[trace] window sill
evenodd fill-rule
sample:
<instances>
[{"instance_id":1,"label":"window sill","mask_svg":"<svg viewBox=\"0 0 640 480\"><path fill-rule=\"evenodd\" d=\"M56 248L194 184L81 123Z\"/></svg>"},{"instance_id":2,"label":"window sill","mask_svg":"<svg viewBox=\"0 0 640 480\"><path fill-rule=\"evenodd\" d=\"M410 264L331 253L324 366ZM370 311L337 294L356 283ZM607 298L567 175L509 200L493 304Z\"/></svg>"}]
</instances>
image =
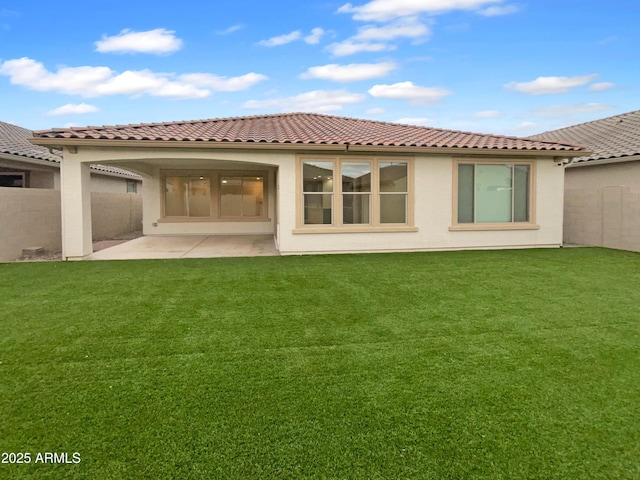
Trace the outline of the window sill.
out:
<instances>
[{"instance_id":1,"label":"window sill","mask_svg":"<svg viewBox=\"0 0 640 480\"><path fill-rule=\"evenodd\" d=\"M359 226L349 227L345 226L339 227L325 226L311 226L295 228L292 232L294 234L328 234L361 233L388 233L411 232L417 232L419 231L418 227L402 225L396 226Z\"/></svg>"},{"instance_id":2,"label":"window sill","mask_svg":"<svg viewBox=\"0 0 640 480\"><path fill-rule=\"evenodd\" d=\"M540 230L540 225L529 223L510 223L508 224L459 224L450 226L448 231L499 231L522 230Z\"/></svg>"},{"instance_id":3,"label":"window sill","mask_svg":"<svg viewBox=\"0 0 640 480\"><path fill-rule=\"evenodd\" d=\"M191 218L185 217L170 217L166 218L158 219L157 223L210 223L227 222L225 223L234 222L269 222L272 220L269 218L258 218L228 217L223 218L205 217L195 217Z\"/></svg>"}]
</instances>

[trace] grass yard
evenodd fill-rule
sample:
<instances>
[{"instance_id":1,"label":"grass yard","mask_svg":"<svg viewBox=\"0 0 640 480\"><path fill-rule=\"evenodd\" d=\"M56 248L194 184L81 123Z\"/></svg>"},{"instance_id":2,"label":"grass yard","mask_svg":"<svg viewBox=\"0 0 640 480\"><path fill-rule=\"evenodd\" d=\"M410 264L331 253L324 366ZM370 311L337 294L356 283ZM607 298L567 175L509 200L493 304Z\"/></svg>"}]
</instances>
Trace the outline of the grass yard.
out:
<instances>
[{"instance_id":1,"label":"grass yard","mask_svg":"<svg viewBox=\"0 0 640 480\"><path fill-rule=\"evenodd\" d=\"M0 464L0 478L177 479L640 479L640 254L602 249L574 249L147 261L0 264L0 450L9 462L9 452L31 454L31 464ZM48 452L78 454L79 464L36 463L37 455Z\"/></svg>"}]
</instances>

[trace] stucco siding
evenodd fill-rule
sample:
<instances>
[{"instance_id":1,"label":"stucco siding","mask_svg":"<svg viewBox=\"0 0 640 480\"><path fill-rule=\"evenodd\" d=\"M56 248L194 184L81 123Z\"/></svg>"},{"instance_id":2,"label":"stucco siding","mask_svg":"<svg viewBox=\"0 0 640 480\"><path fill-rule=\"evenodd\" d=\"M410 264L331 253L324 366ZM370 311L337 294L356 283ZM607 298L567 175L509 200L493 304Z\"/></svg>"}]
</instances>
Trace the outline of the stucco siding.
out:
<instances>
[{"instance_id":1,"label":"stucco siding","mask_svg":"<svg viewBox=\"0 0 640 480\"><path fill-rule=\"evenodd\" d=\"M559 247L562 241L563 170L550 160L536 161L536 184L535 207L539 229L532 230L450 231L453 221L453 158L445 156L415 157L414 169L415 173L414 197L415 201L415 226L418 232L404 232L293 234L286 224L281 225L280 250L282 254L325 252L427 251L432 250L506 248L547 247ZM285 205L295 206L295 192L290 192L288 199L282 199Z\"/></svg>"},{"instance_id":2,"label":"stucco siding","mask_svg":"<svg viewBox=\"0 0 640 480\"><path fill-rule=\"evenodd\" d=\"M453 181L454 157L445 155L398 156L413 161L414 231L350 233L302 233L296 222L299 205L296 167L297 151L188 148L132 148L120 147L102 148L86 146L78 149L78 153L71 156L76 162L112 164L137 172L143 176L143 234L148 235L210 234L274 234L282 254L394 251L420 251L454 249L557 247L562 244L563 200L563 186L564 170L550 158L520 157L514 152L513 157L498 156L495 161L504 162L524 160L534 163L535 191L531 194L536 223L528 229L453 231ZM161 175L168 170L196 171L209 170L262 170L268 172L268 220L241 222L209 221L171 221L162 216L163 188ZM329 152L325 155L348 157L344 152ZM477 158L489 158L466 155L472 161ZM322 151L312 155L322 159ZM353 156L367 156L362 153Z\"/></svg>"}]
</instances>

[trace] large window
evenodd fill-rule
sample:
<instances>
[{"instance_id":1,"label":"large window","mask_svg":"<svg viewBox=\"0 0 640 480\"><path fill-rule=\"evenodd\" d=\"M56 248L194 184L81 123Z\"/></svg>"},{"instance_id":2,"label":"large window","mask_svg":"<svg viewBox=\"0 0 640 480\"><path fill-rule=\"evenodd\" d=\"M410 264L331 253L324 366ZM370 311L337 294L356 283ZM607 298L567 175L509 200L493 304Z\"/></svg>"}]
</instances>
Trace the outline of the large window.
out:
<instances>
[{"instance_id":1,"label":"large window","mask_svg":"<svg viewBox=\"0 0 640 480\"><path fill-rule=\"evenodd\" d=\"M303 164L303 192L304 214L304 223L308 225L331 225L333 220L332 214L333 206L333 162L317 161L305 161Z\"/></svg>"},{"instance_id":2,"label":"large window","mask_svg":"<svg viewBox=\"0 0 640 480\"><path fill-rule=\"evenodd\" d=\"M210 177L206 176L167 176L165 180L165 216L170 217L209 217L211 213Z\"/></svg>"},{"instance_id":3,"label":"large window","mask_svg":"<svg viewBox=\"0 0 640 480\"><path fill-rule=\"evenodd\" d=\"M164 190L163 203L164 211L163 218L174 221L226 221L267 220L267 212L265 200L267 172L237 172L215 171L199 171L193 174L186 174L179 172L165 171L163 175Z\"/></svg>"},{"instance_id":4,"label":"large window","mask_svg":"<svg viewBox=\"0 0 640 480\"><path fill-rule=\"evenodd\" d=\"M526 223L531 222L531 176L532 165L523 163L470 163L458 162L457 167L457 224L487 224Z\"/></svg>"},{"instance_id":5,"label":"large window","mask_svg":"<svg viewBox=\"0 0 640 480\"><path fill-rule=\"evenodd\" d=\"M299 227L322 226L350 230L369 227L376 229L399 227L408 227L410 223L409 207L410 161L400 159L396 160L372 158L301 158L301 169L302 185L301 200L302 216Z\"/></svg>"},{"instance_id":6,"label":"large window","mask_svg":"<svg viewBox=\"0 0 640 480\"><path fill-rule=\"evenodd\" d=\"M258 176L242 175L226 176L220 176L220 217L261 217L263 214L263 194L264 176Z\"/></svg>"}]
</instances>

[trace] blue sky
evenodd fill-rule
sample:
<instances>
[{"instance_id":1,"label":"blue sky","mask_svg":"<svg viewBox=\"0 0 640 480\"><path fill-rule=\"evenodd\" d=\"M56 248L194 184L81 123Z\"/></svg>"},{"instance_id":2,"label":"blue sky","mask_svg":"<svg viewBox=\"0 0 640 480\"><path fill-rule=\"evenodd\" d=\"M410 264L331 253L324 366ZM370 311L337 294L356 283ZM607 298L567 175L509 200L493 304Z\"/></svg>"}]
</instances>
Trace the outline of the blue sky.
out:
<instances>
[{"instance_id":1,"label":"blue sky","mask_svg":"<svg viewBox=\"0 0 640 480\"><path fill-rule=\"evenodd\" d=\"M637 25L640 7L635 0L419 0L346 0L198 1L151 1L67 2L0 0L0 120L33 129L171 121L305 111L478 132L523 136L633 110L640 109L640 34Z\"/></svg>"}]
</instances>

